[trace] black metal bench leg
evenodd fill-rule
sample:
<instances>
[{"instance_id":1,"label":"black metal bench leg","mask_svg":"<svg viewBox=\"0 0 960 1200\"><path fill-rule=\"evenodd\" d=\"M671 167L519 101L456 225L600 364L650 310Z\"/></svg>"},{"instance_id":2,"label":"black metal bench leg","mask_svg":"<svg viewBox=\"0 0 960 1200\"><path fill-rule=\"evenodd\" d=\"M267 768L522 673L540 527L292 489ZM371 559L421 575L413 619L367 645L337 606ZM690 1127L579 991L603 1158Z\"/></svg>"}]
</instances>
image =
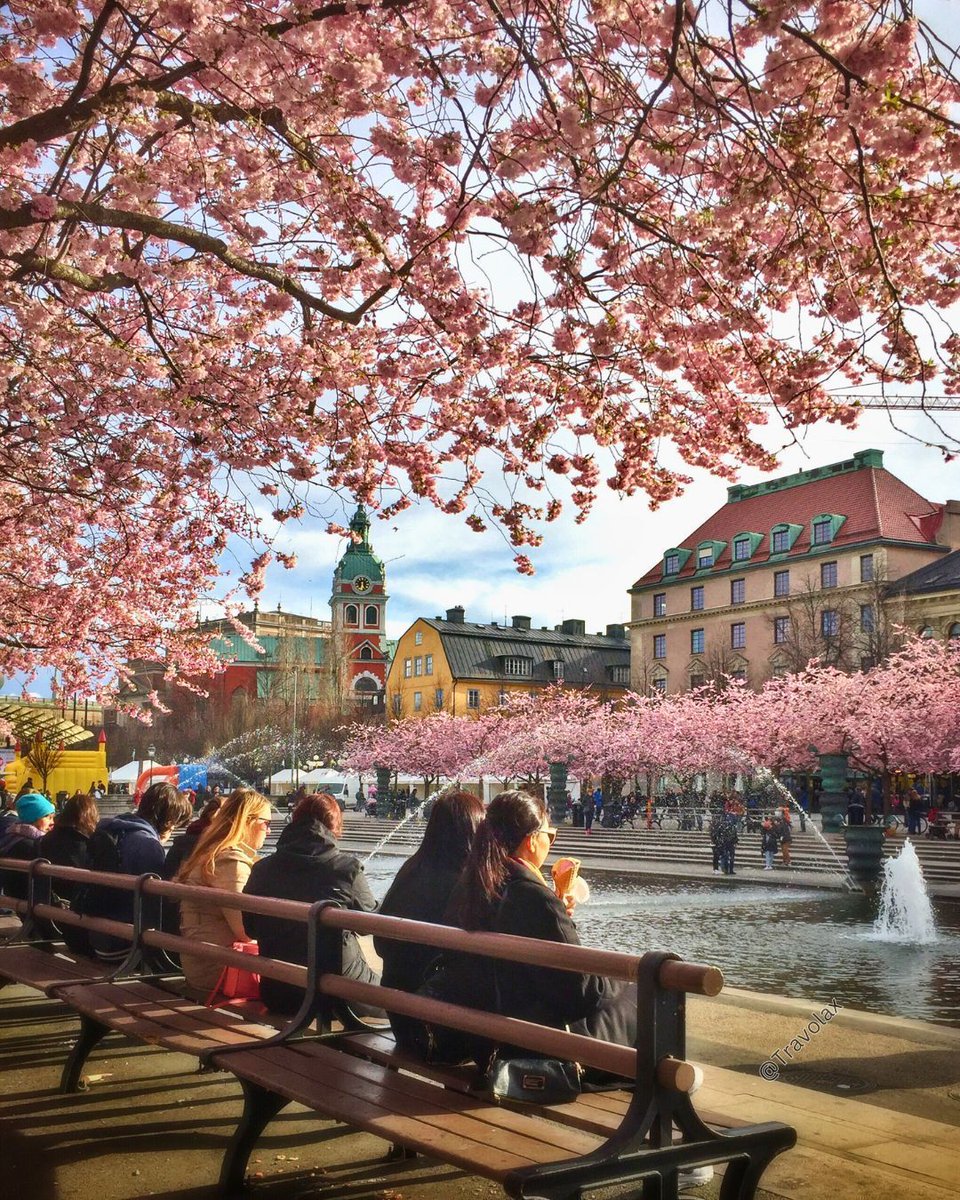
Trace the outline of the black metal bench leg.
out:
<instances>
[{"instance_id":1,"label":"black metal bench leg","mask_svg":"<svg viewBox=\"0 0 960 1200\"><path fill-rule=\"evenodd\" d=\"M746 1156L732 1159L727 1165L720 1191L720 1200L753 1200L762 1175L777 1152L771 1154Z\"/></svg>"},{"instance_id":2,"label":"black metal bench leg","mask_svg":"<svg viewBox=\"0 0 960 1200\"><path fill-rule=\"evenodd\" d=\"M70 1093L78 1091L82 1069L90 1053L109 1032L108 1027L82 1015L80 1019L81 1025L79 1036L64 1066L61 1078L60 1087L61 1092Z\"/></svg>"},{"instance_id":3,"label":"black metal bench leg","mask_svg":"<svg viewBox=\"0 0 960 1200\"><path fill-rule=\"evenodd\" d=\"M241 1081L244 1095L244 1108L240 1120L227 1148L222 1166L219 1184L219 1195L225 1200L230 1200L243 1194L248 1160L256 1142L267 1125L289 1102L285 1097L246 1081Z\"/></svg>"}]
</instances>

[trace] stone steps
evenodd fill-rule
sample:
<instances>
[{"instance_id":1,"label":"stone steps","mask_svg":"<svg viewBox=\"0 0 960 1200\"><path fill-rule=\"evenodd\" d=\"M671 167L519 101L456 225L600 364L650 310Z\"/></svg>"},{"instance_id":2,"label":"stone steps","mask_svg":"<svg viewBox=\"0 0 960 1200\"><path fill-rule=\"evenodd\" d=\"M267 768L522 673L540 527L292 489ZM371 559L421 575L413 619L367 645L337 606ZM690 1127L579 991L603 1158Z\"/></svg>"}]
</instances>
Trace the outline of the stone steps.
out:
<instances>
[{"instance_id":1,"label":"stone steps","mask_svg":"<svg viewBox=\"0 0 960 1200\"><path fill-rule=\"evenodd\" d=\"M696 831L628 829L613 830L595 826L588 838L584 830L561 826L555 845L555 853L598 859L609 858L619 862L645 864L659 862L710 868L712 851L708 833ZM960 843L914 838L913 842L926 878L932 883L960 884ZM815 874L837 875L837 863L814 832L809 829L804 833L794 830L791 860L796 870ZM344 817L343 849L366 854L399 824L394 820L364 817L348 813ZM391 840L395 848L408 851L419 845L424 822L413 820L397 831ZM760 863L759 835L753 833L742 835L738 848L738 860L745 864ZM846 860L843 838L839 835L828 835L828 841L844 864ZM885 839L884 854L893 857L902 846L903 837Z\"/></svg>"}]
</instances>

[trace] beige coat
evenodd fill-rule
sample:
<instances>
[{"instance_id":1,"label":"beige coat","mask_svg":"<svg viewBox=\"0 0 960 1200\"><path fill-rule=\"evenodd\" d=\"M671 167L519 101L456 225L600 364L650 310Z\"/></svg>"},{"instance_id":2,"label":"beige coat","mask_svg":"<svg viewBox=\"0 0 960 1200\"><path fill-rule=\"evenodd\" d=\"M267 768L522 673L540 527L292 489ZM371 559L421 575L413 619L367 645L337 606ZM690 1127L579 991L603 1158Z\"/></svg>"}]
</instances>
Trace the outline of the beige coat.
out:
<instances>
[{"instance_id":1,"label":"beige coat","mask_svg":"<svg viewBox=\"0 0 960 1200\"><path fill-rule=\"evenodd\" d=\"M243 915L239 910L223 908L203 908L187 899L181 902L181 932L184 937L228 947L236 941L248 940L243 924ZM255 852L247 847L231 847L221 852L215 859L213 880L202 876L198 865L180 882L196 886L207 886L237 893L242 892L256 858ZM181 961L187 984L199 991L209 994L216 986L222 970L221 966L196 956L181 954Z\"/></svg>"}]
</instances>

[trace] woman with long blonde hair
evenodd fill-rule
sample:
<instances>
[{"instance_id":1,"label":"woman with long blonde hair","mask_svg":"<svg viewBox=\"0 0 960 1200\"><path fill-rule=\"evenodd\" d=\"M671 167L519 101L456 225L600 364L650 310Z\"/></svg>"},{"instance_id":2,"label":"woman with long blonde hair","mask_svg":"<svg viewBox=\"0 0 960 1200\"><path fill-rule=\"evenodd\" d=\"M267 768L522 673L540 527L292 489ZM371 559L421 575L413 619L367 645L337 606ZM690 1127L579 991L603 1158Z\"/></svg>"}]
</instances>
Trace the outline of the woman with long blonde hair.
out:
<instances>
[{"instance_id":1,"label":"woman with long blonde hair","mask_svg":"<svg viewBox=\"0 0 960 1200\"><path fill-rule=\"evenodd\" d=\"M270 828L271 811L269 801L253 789L241 787L234 790L203 832L188 859L184 862L176 876L176 882L241 893ZM239 910L219 907L202 907L192 900L182 900L180 926L183 937L229 947L238 941L249 940L243 924L243 915ZM216 986L222 970L218 964L183 953L181 961L187 984L201 992L210 993Z\"/></svg>"}]
</instances>

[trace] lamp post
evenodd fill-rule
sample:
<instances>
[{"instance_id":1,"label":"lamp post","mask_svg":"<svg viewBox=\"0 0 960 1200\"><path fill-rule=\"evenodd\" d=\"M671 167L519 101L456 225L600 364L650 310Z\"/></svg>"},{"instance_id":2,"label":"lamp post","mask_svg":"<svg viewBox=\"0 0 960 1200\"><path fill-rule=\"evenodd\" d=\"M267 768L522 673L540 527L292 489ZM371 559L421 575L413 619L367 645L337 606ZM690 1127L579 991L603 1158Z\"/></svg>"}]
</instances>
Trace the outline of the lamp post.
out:
<instances>
[{"instance_id":1,"label":"lamp post","mask_svg":"<svg viewBox=\"0 0 960 1200\"><path fill-rule=\"evenodd\" d=\"M147 748L149 764L148 787L152 784L154 761L156 753L156 749L155 745L151 743Z\"/></svg>"}]
</instances>

